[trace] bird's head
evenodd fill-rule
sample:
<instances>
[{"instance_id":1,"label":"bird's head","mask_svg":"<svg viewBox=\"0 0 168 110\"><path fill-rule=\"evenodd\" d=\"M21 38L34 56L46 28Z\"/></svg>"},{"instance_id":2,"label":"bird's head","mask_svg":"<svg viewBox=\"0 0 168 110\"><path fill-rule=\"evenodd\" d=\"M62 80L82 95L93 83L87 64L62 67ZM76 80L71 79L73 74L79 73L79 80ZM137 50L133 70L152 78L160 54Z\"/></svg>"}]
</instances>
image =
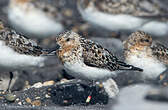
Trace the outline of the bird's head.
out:
<instances>
[{"instance_id":1,"label":"bird's head","mask_svg":"<svg viewBox=\"0 0 168 110\"><path fill-rule=\"evenodd\" d=\"M152 45L152 37L144 32L142 31L138 31L133 33L128 37L128 39L123 42L124 48L124 49L129 50L131 49L142 50L145 48L143 47L147 47Z\"/></svg>"},{"instance_id":2,"label":"bird's head","mask_svg":"<svg viewBox=\"0 0 168 110\"><path fill-rule=\"evenodd\" d=\"M80 38L79 34L76 33L72 31L67 31L61 34L57 37L56 38L56 42L58 49L59 50L63 50L61 49L66 50L70 50L77 47L80 43Z\"/></svg>"}]
</instances>

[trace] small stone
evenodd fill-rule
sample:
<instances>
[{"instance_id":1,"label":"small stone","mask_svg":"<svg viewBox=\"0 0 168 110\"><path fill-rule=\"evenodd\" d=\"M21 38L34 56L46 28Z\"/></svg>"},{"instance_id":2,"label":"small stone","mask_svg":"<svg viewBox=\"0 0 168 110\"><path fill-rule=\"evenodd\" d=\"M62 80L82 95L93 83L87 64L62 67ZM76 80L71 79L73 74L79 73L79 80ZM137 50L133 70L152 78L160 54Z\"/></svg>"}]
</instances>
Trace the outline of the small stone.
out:
<instances>
[{"instance_id":1,"label":"small stone","mask_svg":"<svg viewBox=\"0 0 168 110\"><path fill-rule=\"evenodd\" d=\"M70 81L64 78L63 79L62 78L60 82L61 84L64 83L68 82Z\"/></svg>"},{"instance_id":2,"label":"small stone","mask_svg":"<svg viewBox=\"0 0 168 110\"><path fill-rule=\"evenodd\" d=\"M48 91L51 91L51 88L48 88Z\"/></svg>"},{"instance_id":3,"label":"small stone","mask_svg":"<svg viewBox=\"0 0 168 110\"><path fill-rule=\"evenodd\" d=\"M32 105L36 106L40 106L41 105L41 101L40 100L36 100L32 102Z\"/></svg>"},{"instance_id":4,"label":"small stone","mask_svg":"<svg viewBox=\"0 0 168 110\"><path fill-rule=\"evenodd\" d=\"M68 100L63 100L63 103L66 104L68 103Z\"/></svg>"},{"instance_id":5,"label":"small stone","mask_svg":"<svg viewBox=\"0 0 168 110\"><path fill-rule=\"evenodd\" d=\"M5 99L10 102L14 102L16 99L16 95L10 94L10 93L6 95L5 94Z\"/></svg>"},{"instance_id":6,"label":"small stone","mask_svg":"<svg viewBox=\"0 0 168 110\"><path fill-rule=\"evenodd\" d=\"M19 105L22 105L22 102L18 102Z\"/></svg>"},{"instance_id":7,"label":"small stone","mask_svg":"<svg viewBox=\"0 0 168 110\"><path fill-rule=\"evenodd\" d=\"M19 101L19 98L17 98L16 101Z\"/></svg>"},{"instance_id":8,"label":"small stone","mask_svg":"<svg viewBox=\"0 0 168 110\"><path fill-rule=\"evenodd\" d=\"M103 84L101 82L98 86L101 88L103 88Z\"/></svg>"},{"instance_id":9,"label":"small stone","mask_svg":"<svg viewBox=\"0 0 168 110\"><path fill-rule=\"evenodd\" d=\"M50 98L51 96L50 97L47 93L45 96L46 98Z\"/></svg>"},{"instance_id":10,"label":"small stone","mask_svg":"<svg viewBox=\"0 0 168 110\"><path fill-rule=\"evenodd\" d=\"M29 81L25 81L25 85L24 89L29 89L31 87L29 83Z\"/></svg>"},{"instance_id":11,"label":"small stone","mask_svg":"<svg viewBox=\"0 0 168 110\"><path fill-rule=\"evenodd\" d=\"M40 99L40 97L35 97L35 99Z\"/></svg>"},{"instance_id":12,"label":"small stone","mask_svg":"<svg viewBox=\"0 0 168 110\"><path fill-rule=\"evenodd\" d=\"M34 88L32 87L36 88L39 88L43 86L44 85L40 82L36 83L31 87Z\"/></svg>"},{"instance_id":13,"label":"small stone","mask_svg":"<svg viewBox=\"0 0 168 110\"><path fill-rule=\"evenodd\" d=\"M43 86L50 86L55 84L55 82L53 81L47 81L43 83Z\"/></svg>"},{"instance_id":14,"label":"small stone","mask_svg":"<svg viewBox=\"0 0 168 110\"><path fill-rule=\"evenodd\" d=\"M27 103L31 103L31 99L29 98L27 98L25 99Z\"/></svg>"}]
</instances>

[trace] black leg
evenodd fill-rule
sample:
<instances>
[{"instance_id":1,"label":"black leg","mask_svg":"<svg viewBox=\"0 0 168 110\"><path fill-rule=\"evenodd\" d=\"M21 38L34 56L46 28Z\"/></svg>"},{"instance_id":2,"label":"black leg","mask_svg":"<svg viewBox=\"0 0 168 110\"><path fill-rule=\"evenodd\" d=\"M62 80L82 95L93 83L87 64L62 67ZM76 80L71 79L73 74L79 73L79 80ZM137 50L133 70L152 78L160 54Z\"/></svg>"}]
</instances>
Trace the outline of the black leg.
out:
<instances>
[{"instance_id":1,"label":"black leg","mask_svg":"<svg viewBox=\"0 0 168 110\"><path fill-rule=\"evenodd\" d=\"M10 87L13 77L13 73L11 72L9 72L10 76L10 79L8 85L7 92L9 92Z\"/></svg>"}]
</instances>

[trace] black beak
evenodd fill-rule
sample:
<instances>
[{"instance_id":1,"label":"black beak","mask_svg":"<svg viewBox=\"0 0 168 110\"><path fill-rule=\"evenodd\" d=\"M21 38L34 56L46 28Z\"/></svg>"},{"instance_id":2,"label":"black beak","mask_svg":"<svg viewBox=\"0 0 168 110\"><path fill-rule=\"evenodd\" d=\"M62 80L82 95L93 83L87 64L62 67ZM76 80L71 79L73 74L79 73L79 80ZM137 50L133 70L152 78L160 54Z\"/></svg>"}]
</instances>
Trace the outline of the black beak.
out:
<instances>
[{"instance_id":1,"label":"black beak","mask_svg":"<svg viewBox=\"0 0 168 110\"><path fill-rule=\"evenodd\" d=\"M55 50L56 52L56 50L60 49L60 45L56 43Z\"/></svg>"},{"instance_id":2,"label":"black beak","mask_svg":"<svg viewBox=\"0 0 168 110\"><path fill-rule=\"evenodd\" d=\"M43 50L45 54L42 55L44 56L55 56L56 55L56 51L61 48L60 47L60 46L61 45L57 44L56 45L54 48L46 50Z\"/></svg>"}]
</instances>

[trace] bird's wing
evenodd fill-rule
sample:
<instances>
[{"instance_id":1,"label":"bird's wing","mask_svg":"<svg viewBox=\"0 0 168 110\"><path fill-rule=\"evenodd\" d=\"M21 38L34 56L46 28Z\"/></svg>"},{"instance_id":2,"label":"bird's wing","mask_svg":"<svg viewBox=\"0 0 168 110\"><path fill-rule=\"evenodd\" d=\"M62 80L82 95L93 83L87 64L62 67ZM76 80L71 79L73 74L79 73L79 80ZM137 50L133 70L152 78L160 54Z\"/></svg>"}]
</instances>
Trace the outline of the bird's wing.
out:
<instances>
[{"instance_id":1,"label":"bird's wing","mask_svg":"<svg viewBox=\"0 0 168 110\"><path fill-rule=\"evenodd\" d=\"M81 44L83 48L83 53L84 63L89 66L101 68L107 69L111 71L118 70L133 70L142 71L142 69L135 67L131 65L129 65L123 62L118 60L113 54L106 49L104 48L100 45L92 41L87 39L81 38Z\"/></svg>"},{"instance_id":2,"label":"bird's wing","mask_svg":"<svg viewBox=\"0 0 168 110\"><path fill-rule=\"evenodd\" d=\"M168 48L162 44L161 44L157 42L153 44L151 48L152 50L153 55L154 55L160 60L167 64L168 64Z\"/></svg>"},{"instance_id":3,"label":"bird's wing","mask_svg":"<svg viewBox=\"0 0 168 110\"><path fill-rule=\"evenodd\" d=\"M36 42L30 39L29 39L22 35L17 33L13 30L9 29L5 28L7 29L0 30L0 40L3 40L7 46L8 46L18 53L23 54L35 56L40 56L43 52L42 48L38 46Z\"/></svg>"}]
</instances>

